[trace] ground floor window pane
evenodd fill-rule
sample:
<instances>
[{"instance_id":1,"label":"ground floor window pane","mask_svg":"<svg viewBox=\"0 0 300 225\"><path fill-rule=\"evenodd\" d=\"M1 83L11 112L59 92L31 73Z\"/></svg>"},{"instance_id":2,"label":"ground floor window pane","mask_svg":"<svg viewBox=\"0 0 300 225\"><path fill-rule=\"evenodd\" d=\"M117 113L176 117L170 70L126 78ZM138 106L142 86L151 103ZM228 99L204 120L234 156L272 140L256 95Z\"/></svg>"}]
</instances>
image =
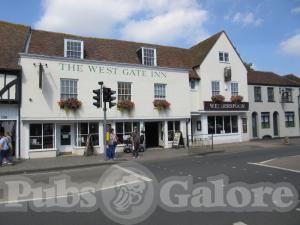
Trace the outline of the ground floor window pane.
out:
<instances>
[{"instance_id":1,"label":"ground floor window pane","mask_svg":"<svg viewBox=\"0 0 300 225\"><path fill-rule=\"evenodd\" d=\"M93 145L95 146L99 146L99 124L95 122L90 122L92 123L78 123L78 146L86 146L88 135L91 135Z\"/></svg>"},{"instance_id":2,"label":"ground floor window pane","mask_svg":"<svg viewBox=\"0 0 300 225\"><path fill-rule=\"evenodd\" d=\"M124 125L125 131L125 135L130 135L132 132L133 131L132 122L125 122Z\"/></svg>"},{"instance_id":3,"label":"ground floor window pane","mask_svg":"<svg viewBox=\"0 0 300 225\"><path fill-rule=\"evenodd\" d=\"M54 140L53 142L54 137L52 136L44 136L43 139L43 148L45 149L49 149L54 148L54 144L53 146Z\"/></svg>"},{"instance_id":4,"label":"ground floor window pane","mask_svg":"<svg viewBox=\"0 0 300 225\"><path fill-rule=\"evenodd\" d=\"M231 133L231 121L230 116L224 116L224 127L225 133Z\"/></svg>"},{"instance_id":5,"label":"ground floor window pane","mask_svg":"<svg viewBox=\"0 0 300 225\"><path fill-rule=\"evenodd\" d=\"M180 121L175 121L175 131L180 131Z\"/></svg>"},{"instance_id":6,"label":"ground floor window pane","mask_svg":"<svg viewBox=\"0 0 300 225\"><path fill-rule=\"evenodd\" d=\"M216 133L218 134L223 133L223 116L216 116Z\"/></svg>"},{"instance_id":7,"label":"ground floor window pane","mask_svg":"<svg viewBox=\"0 0 300 225\"><path fill-rule=\"evenodd\" d=\"M233 116L231 117L232 127L232 133L238 133L238 120L237 116Z\"/></svg>"},{"instance_id":8,"label":"ground floor window pane","mask_svg":"<svg viewBox=\"0 0 300 225\"><path fill-rule=\"evenodd\" d=\"M118 139L118 143L124 144L123 143L126 141L133 131L134 127L137 127L138 133L140 130L140 123L138 122L117 122L116 125L116 134Z\"/></svg>"},{"instance_id":9,"label":"ground floor window pane","mask_svg":"<svg viewBox=\"0 0 300 225\"><path fill-rule=\"evenodd\" d=\"M213 116L208 116L208 134L215 134L215 117Z\"/></svg>"},{"instance_id":10,"label":"ground floor window pane","mask_svg":"<svg viewBox=\"0 0 300 225\"><path fill-rule=\"evenodd\" d=\"M41 136L39 137L30 137L30 149L42 149L42 138Z\"/></svg>"},{"instance_id":11,"label":"ground floor window pane","mask_svg":"<svg viewBox=\"0 0 300 225\"><path fill-rule=\"evenodd\" d=\"M30 136L42 136L42 124L30 124Z\"/></svg>"},{"instance_id":12,"label":"ground floor window pane","mask_svg":"<svg viewBox=\"0 0 300 225\"><path fill-rule=\"evenodd\" d=\"M30 124L29 127L29 149L50 149L54 148L54 125L52 124Z\"/></svg>"},{"instance_id":13,"label":"ground floor window pane","mask_svg":"<svg viewBox=\"0 0 300 225\"><path fill-rule=\"evenodd\" d=\"M247 133L247 118L242 118L242 119L243 133Z\"/></svg>"}]
</instances>

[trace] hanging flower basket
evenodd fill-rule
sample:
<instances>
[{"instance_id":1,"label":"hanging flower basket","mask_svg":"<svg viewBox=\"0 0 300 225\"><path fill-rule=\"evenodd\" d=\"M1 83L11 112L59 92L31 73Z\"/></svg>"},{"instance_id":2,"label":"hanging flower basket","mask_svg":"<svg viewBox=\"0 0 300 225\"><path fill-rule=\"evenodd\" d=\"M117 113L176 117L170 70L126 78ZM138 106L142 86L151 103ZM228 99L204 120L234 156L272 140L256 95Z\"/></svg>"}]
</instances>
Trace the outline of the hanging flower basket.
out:
<instances>
[{"instance_id":1,"label":"hanging flower basket","mask_svg":"<svg viewBox=\"0 0 300 225\"><path fill-rule=\"evenodd\" d=\"M224 102L225 98L223 95L214 95L216 96L212 96L211 99L214 103L220 103Z\"/></svg>"},{"instance_id":2,"label":"hanging flower basket","mask_svg":"<svg viewBox=\"0 0 300 225\"><path fill-rule=\"evenodd\" d=\"M167 101L165 100L154 100L153 103L154 107L155 107L159 110L165 110L169 108L171 104Z\"/></svg>"},{"instance_id":3,"label":"hanging flower basket","mask_svg":"<svg viewBox=\"0 0 300 225\"><path fill-rule=\"evenodd\" d=\"M234 103L241 103L243 100L243 96L238 95L236 96L232 96L231 98L231 102Z\"/></svg>"},{"instance_id":4,"label":"hanging flower basket","mask_svg":"<svg viewBox=\"0 0 300 225\"><path fill-rule=\"evenodd\" d=\"M134 102L133 102L129 100L121 100L117 102L117 108L122 111L122 110L126 110L129 111L133 109L135 105Z\"/></svg>"},{"instance_id":5,"label":"hanging flower basket","mask_svg":"<svg viewBox=\"0 0 300 225\"><path fill-rule=\"evenodd\" d=\"M78 99L70 98L71 99L64 100L60 100L58 103L58 104L61 109L68 110L76 111L77 110L81 107L82 103Z\"/></svg>"}]
</instances>

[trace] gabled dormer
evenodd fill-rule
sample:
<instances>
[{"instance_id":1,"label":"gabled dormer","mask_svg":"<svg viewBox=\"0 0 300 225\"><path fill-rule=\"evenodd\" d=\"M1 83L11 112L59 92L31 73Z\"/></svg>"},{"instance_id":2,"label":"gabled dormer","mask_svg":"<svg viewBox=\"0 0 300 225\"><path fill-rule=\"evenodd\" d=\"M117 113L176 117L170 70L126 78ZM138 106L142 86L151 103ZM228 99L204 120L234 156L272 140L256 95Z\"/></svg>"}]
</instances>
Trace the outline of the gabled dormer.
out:
<instances>
[{"instance_id":1,"label":"gabled dormer","mask_svg":"<svg viewBox=\"0 0 300 225\"><path fill-rule=\"evenodd\" d=\"M83 59L84 57L84 42L82 40L64 39L64 57L71 58L79 59Z\"/></svg>"},{"instance_id":2,"label":"gabled dormer","mask_svg":"<svg viewBox=\"0 0 300 225\"><path fill-rule=\"evenodd\" d=\"M148 47L141 47L137 52L138 55L140 59L140 61L143 65L150 66L157 66L157 55L156 48Z\"/></svg>"}]
</instances>

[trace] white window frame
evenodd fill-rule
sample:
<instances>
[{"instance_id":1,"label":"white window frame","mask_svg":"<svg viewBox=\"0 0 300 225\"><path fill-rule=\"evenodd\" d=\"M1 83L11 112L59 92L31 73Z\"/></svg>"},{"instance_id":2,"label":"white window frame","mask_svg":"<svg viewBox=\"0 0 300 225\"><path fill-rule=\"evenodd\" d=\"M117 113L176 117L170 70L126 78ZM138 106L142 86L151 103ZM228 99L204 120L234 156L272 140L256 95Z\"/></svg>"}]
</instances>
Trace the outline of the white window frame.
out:
<instances>
[{"instance_id":1,"label":"white window frame","mask_svg":"<svg viewBox=\"0 0 300 225\"><path fill-rule=\"evenodd\" d=\"M239 94L239 83L234 81L230 83L232 84L230 86L231 92L231 96L238 96ZM233 85L236 85L236 90L234 90Z\"/></svg>"},{"instance_id":2,"label":"white window frame","mask_svg":"<svg viewBox=\"0 0 300 225\"><path fill-rule=\"evenodd\" d=\"M100 145L100 133L99 122L77 122L76 125L76 147L84 147L86 146L81 146L79 138L82 136L93 135L95 136L96 134L98 137L98 145L94 145L94 147L99 147ZM79 124L83 124L84 123L88 125L88 132L87 134L83 134L81 133L79 128ZM90 133L90 124L97 124L98 126L98 133Z\"/></svg>"},{"instance_id":3,"label":"white window frame","mask_svg":"<svg viewBox=\"0 0 300 225\"><path fill-rule=\"evenodd\" d=\"M80 40L66 39L64 39L64 57L77 59L79 58L69 57L67 55L67 43L69 42L73 42L80 43L81 45L80 59L83 59L84 57L84 42Z\"/></svg>"},{"instance_id":4,"label":"white window frame","mask_svg":"<svg viewBox=\"0 0 300 225\"><path fill-rule=\"evenodd\" d=\"M157 66L157 55L156 48L142 47L142 64L145 65L145 59L144 60L145 56L144 52L145 54L145 49L149 50L153 50L153 57L154 55L153 60L153 65L146 65L147 66Z\"/></svg>"},{"instance_id":5,"label":"white window frame","mask_svg":"<svg viewBox=\"0 0 300 225\"><path fill-rule=\"evenodd\" d=\"M78 99L78 79L61 78L60 81L60 99L62 100L66 100L71 98ZM71 81L76 83L76 89L74 85L72 88L72 89L71 91L71 86L69 86L69 90L67 91L65 88L66 92L62 92L62 81L67 81L68 79L69 83ZM62 98L62 95L66 95L65 96L69 95L69 97L67 98ZM71 95L75 97L70 97ZM68 92L70 93L67 93Z\"/></svg>"},{"instance_id":6,"label":"white window frame","mask_svg":"<svg viewBox=\"0 0 300 225\"><path fill-rule=\"evenodd\" d=\"M211 89L212 93L211 91L212 95L213 96L220 95L220 89L221 89L220 85L220 81L216 80L212 80L214 81L211 81ZM213 83L218 83L218 90L214 89L214 87ZM214 92L218 92L218 94L214 94Z\"/></svg>"},{"instance_id":7,"label":"white window frame","mask_svg":"<svg viewBox=\"0 0 300 225\"><path fill-rule=\"evenodd\" d=\"M161 83L154 83L154 99L158 99L165 100L167 95L167 90L166 86L168 85ZM156 89L159 93L157 95L156 91ZM157 87L159 88L156 88Z\"/></svg>"},{"instance_id":8,"label":"white window frame","mask_svg":"<svg viewBox=\"0 0 300 225\"><path fill-rule=\"evenodd\" d=\"M29 126L29 145L28 147L29 151L49 150L55 149L56 143L56 127L54 123L30 123ZM31 136L30 133L30 126L33 125L41 125L41 134L37 136ZM41 138L41 148L30 148L31 144L31 138ZM44 148L44 137L52 137L53 139L53 147L51 148ZM52 125L52 129L53 131L52 135L44 135L44 125L45 125L48 124Z\"/></svg>"},{"instance_id":9,"label":"white window frame","mask_svg":"<svg viewBox=\"0 0 300 225\"><path fill-rule=\"evenodd\" d=\"M127 82L119 81L118 84L118 92L117 99L118 101L123 100L130 100L131 102L132 98L132 84L131 82ZM129 94L120 93L120 89L125 90L126 90L126 86L125 88L119 88L120 83L121 84L124 84L129 85L130 89L129 90ZM127 96L129 97L129 99L124 97Z\"/></svg>"},{"instance_id":10,"label":"white window frame","mask_svg":"<svg viewBox=\"0 0 300 225\"><path fill-rule=\"evenodd\" d=\"M219 55L217 56L219 56L219 60L220 62L224 62L229 63L229 53L227 52L219 51ZM220 54L222 54L222 56L223 60L220 59ZM227 59L225 56L227 53Z\"/></svg>"}]
</instances>

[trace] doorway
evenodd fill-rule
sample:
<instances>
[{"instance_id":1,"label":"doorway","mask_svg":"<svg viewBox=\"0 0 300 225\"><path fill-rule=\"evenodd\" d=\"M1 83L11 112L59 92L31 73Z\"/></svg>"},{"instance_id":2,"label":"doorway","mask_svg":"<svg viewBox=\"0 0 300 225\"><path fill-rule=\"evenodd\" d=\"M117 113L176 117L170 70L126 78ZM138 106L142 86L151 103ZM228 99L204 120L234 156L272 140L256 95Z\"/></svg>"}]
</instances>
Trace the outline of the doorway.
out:
<instances>
[{"instance_id":1,"label":"doorway","mask_svg":"<svg viewBox=\"0 0 300 225\"><path fill-rule=\"evenodd\" d=\"M279 115L277 111L276 110L273 114L273 122L274 136L279 136L279 132L278 121Z\"/></svg>"},{"instance_id":2,"label":"doorway","mask_svg":"<svg viewBox=\"0 0 300 225\"><path fill-rule=\"evenodd\" d=\"M16 143L17 139L16 134L17 121L15 120L0 120L0 131L10 135L12 140L12 145L13 149L12 154L14 157L16 153Z\"/></svg>"},{"instance_id":3,"label":"doorway","mask_svg":"<svg viewBox=\"0 0 300 225\"><path fill-rule=\"evenodd\" d=\"M157 147L159 146L159 123L157 122L146 122L145 125L145 130L146 144L146 148Z\"/></svg>"},{"instance_id":4,"label":"doorway","mask_svg":"<svg viewBox=\"0 0 300 225\"><path fill-rule=\"evenodd\" d=\"M252 115L252 132L253 138L257 138L258 136L257 127L258 129L257 124L257 112L253 112Z\"/></svg>"},{"instance_id":5,"label":"doorway","mask_svg":"<svg viewBox=\"0 0 300 225\"><path fill-rule=\"evenodd\" d=\"M73 130L73 126L70 124L63 124L58 127L58 146L60 151L62 152L71 151L73 148L74 139Z\"/></svg>"}]
</instances>

